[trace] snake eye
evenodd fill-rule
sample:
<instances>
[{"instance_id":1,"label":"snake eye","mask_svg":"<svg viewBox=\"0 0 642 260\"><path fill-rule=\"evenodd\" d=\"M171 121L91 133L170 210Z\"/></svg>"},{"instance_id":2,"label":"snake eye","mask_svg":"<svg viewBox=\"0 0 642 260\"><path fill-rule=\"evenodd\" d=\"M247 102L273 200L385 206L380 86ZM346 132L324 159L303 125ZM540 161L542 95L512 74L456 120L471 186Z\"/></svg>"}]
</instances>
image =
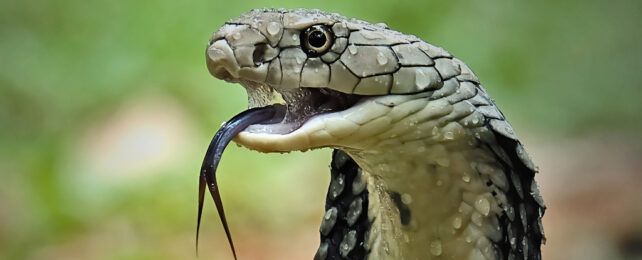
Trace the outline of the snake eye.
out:
<instances>
[{"instance_id":1,"label":"snake eye","mask_svg":"<svg viewBox=\"0 0 642 260\"><path fill-rule=\"evenodd\" d=\"M319 56L325 52L331 47L333 39L333 35L330 29L329 29L323 25L315 25L308 28L302 32L300 37L302 46L304 51L310 56L314 57Z\"/></svg>"}]
</instances>

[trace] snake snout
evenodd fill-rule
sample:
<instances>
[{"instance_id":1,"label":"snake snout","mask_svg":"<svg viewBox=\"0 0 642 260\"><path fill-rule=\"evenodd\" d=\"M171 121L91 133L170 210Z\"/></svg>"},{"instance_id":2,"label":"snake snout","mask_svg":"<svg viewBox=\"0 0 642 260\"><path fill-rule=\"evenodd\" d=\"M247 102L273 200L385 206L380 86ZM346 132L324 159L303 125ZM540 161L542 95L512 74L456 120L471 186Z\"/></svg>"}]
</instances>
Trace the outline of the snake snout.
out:
<instances>
[{"instance_id":1,"label":"snake snout","mask_svg":"<svg viewBox=\"0 0 642 260\"><path fill-rule=\"evenodd\" d=\"M241 79L254 81L264 83L279 83L276 81L266 82L268 74L268 68L271 64L274 71L279 62L272 62L278 58L280 51L280 47L270 45L268 39L257 29L251 26L244 24L226 24L217 31L211 39L206 52L208 68L211 74L218 78L231 82L237 82ZM278 74L280 80L281 73L274 72L273 78Z\"/></svg>"},{"instance_id":2,"label":"snake snout","mask_svg":"<svg viewBox=\"0 0 642 260\"><path fill-rule=\"evenodd\" d=\"M207 65L209 72L214 76L220 79L228 81L233 81L234 79L239 77L239 70L240 68L238 62L237 62L232 49L224 38L216 41L209 45L206 51L206 55Z\"/></svg>"}]
</instances>

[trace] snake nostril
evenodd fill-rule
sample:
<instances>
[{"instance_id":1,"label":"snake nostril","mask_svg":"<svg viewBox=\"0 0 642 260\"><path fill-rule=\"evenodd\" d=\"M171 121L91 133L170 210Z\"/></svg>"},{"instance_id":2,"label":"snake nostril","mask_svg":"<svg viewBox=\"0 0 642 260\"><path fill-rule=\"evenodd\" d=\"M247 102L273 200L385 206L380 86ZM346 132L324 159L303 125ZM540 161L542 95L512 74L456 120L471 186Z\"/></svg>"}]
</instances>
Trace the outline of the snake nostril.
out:
<instances>
[{"instance_id":1,"label":"snake nostril","mask_svg":"<svg viewBox=\"0 0 642 260\"><path fill-rule=\"evenodd\" d=\"M267 47L267 45L265 44L258 44L260 45L256 45L252 56L253 58L253 62L255 66L260 66L265 60L265 54Z\"/></svg>"}]
</instances>

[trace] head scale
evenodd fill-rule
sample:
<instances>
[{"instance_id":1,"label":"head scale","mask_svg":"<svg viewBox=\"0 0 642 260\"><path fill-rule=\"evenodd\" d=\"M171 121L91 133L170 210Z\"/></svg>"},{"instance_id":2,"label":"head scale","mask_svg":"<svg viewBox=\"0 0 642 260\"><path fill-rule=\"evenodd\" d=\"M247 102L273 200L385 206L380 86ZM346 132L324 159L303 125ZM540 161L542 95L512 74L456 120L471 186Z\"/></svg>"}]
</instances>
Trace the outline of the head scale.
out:
<instances>
[{"instance_id":1,"label":"head scale","mask_svg":"<svg viewBox=\"0 0 642 260\"><path fill-rule=\"evenodd\" d=\"M210 41L207 50L207 61L210 72L216 77L234 82L262 84L278 90L298 88L325 88L348 94L371 95L402 94L415 93L441 87L443 81L434 65L433 58L452 57L447 52L440 48L430 45L411 35L406 35L390 29L383 24L372 24L359 20L315 10L256 9L229 21L216 32Z\"/></svg>"}]
</instances>

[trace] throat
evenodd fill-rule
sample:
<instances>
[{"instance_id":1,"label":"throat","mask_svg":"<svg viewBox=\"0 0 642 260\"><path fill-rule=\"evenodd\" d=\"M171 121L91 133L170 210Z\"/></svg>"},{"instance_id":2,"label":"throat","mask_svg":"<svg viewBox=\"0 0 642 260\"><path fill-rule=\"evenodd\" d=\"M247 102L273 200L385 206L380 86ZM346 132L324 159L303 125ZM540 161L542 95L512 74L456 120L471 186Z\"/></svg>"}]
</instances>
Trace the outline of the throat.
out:
<instances>
[{"instance_id":1,"label":"throat","mask_svg":"<svg viewBox=\"0 0 642 260\"><path fill-rule=\"evenodd\" d=\"M496 243L503 240L503 232L499 220L502 213L502 187L508 185L500 165L485 148L472 145L465 139L428 144L414 144L423 148L417 149L410 143L400 149L382 149L375 151L347 151L362 169L361 174L367 185L368 197L367 216L370 227L364 242L369 259L494 259L498 257ZM406 154L402 151L414 151Z\"/></svg>"}]
</instances>

